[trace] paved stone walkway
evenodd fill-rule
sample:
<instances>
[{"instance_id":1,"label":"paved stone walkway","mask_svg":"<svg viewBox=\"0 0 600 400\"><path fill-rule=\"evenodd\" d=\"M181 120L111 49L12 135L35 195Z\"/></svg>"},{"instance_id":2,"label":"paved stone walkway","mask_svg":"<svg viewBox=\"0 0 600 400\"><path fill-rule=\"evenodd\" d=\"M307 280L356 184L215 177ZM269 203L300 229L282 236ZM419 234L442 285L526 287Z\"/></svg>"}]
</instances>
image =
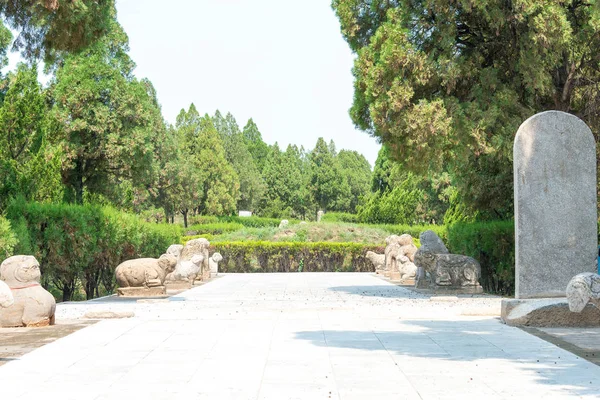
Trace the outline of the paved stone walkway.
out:
<instances>
[{"instance_id":1,"label":"paved stone walkway","mask_svg":"<svg viewBox=\"0 0 600 400\"><path fill-rule=\"evenodd\" d=\"M135 307L136 318L102 321L38 349L0 367L0 399L238 399L242 400L331 399L553 399L570 398L597 399L600 394L600 367L593 364L519 329L502 325L496 317L485 316L500 306L498 298L434 299L391 284L369 274L303 273L228 275L161 303L120 303L118 307ZM58 316L76 312L87 305L61 305Z\"/></svg>"}]
</instances>

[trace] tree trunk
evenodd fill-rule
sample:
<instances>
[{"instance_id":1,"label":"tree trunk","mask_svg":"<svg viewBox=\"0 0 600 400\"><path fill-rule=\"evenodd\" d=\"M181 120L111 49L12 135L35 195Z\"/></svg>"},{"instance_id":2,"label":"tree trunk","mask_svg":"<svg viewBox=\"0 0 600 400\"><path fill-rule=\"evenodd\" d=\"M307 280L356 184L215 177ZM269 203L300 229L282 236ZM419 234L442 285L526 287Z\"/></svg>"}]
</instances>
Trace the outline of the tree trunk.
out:
<instances>
[{"instance_id":1,"label":"tree trunk","mask_svg":"<svg viewBox=\"0 0 600 400\"><path fill-rule=\"evenodd\" d=\"M188 209L186 209L181 211L182 214L184 219L184 227L187 228L188 226Z\"/></svg>"}]
</instances>

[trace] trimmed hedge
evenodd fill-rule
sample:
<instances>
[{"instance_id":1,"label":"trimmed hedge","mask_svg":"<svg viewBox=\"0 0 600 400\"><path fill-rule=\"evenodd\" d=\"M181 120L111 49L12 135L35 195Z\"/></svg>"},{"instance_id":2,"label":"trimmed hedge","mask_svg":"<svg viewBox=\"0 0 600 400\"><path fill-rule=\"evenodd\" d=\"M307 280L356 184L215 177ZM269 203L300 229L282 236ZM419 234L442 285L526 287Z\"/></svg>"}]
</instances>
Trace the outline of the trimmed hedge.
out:
<instances>
[{"instance_id":1,"label":"trimmed hedge","mask_svg":"<svg viewBox=\"0 0 600 400\"><path fill-rule=\"evenodd\" d=\"M466 223L459 223L449 226L447 232L447 243L449 250L453 253L471 256L480 262L482 271L480 283L486 292L513 296L515 288L515 256L514 225L513 221L500 221L498 222Z\"/></svg>"},{"instance_id":2,"label":"trimmed hedge","mask_svg":"<svg viewBox=\"0 0 600 400\"><path fill-rule=\"evenodd\" d=\"M165 252L169 245L180 242L182 231L179 225L172 225L148 223L133 215L122 213L110 208L104 207L55 204L26 203L22 201L12 201L7 210L7 217L11 221L18 241L14 254L33 254L40 263L42 274L43 284L46 288L53 287L61 291L63 301L72 300L82 285L88 299L99 296L101 287L103 292L112 293L115 286L114 270L118 264L128 259L144 257L158 257Z\"/></svg>"},{"instance_id":3,"label":"trimmed hedge","mask_svg":"<svg viewBox=\"0 0 600 400\"><path fill-rule=\"evenodd\" d=\"M349 213L337 212L328 212L323 215L321 222L337 222L356 223L360 223L358 215Z\"/></svg>"},{"instance_id":4,"label":"trimmed hedge","mask_svg":"<svg viewBox=\"0 0 600 400\"><path fill-rule=\"evenodd\" d=\"M383 253L385 247L376 245L366 245L354 243L312 243L290 242L216 242L211 244L211 252L220 252L224 259L219 263L219 271L226 273L265 272L374 272L374 266L366 257L367 250Z\"/></svg>"}]
</instances>

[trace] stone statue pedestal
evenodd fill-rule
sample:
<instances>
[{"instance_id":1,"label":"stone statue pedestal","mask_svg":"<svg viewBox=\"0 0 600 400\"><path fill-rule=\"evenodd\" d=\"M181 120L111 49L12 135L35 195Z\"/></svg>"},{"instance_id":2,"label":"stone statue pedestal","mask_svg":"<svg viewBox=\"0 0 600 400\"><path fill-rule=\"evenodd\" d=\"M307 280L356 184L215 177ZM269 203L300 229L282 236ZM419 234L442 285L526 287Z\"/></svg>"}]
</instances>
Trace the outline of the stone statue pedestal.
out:
<instances>
[{"instance_id":1,"label":"stone statue pedestal","mask_svg":"<svg viewBox=\"0 0 600 400\"><path fill-rule=\"evenodd\" d=\"M166 286L158 286L156 287L132 287L118 288L117 291L118 296L123 297L163 297L167 295Z\"/></svg>"}]
</instances>

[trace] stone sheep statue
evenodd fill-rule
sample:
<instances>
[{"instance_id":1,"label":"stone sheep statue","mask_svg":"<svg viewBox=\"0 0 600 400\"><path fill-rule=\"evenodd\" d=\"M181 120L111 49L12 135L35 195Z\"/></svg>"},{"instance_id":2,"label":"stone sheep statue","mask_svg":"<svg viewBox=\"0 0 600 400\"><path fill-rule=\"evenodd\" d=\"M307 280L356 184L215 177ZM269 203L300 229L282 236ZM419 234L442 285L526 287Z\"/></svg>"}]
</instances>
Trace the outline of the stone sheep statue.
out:
<instances>
[{"instance_id":1,"label":"stone sheep statue","mask_svg":"<svg viewBox=\"0 0 600 400\"><path fill-rule=\"evenodd\" d=\"M191 259L178 262L175 271L168 277L172 281L185 281L189 282L190 289L194 285L194 281L202 276L202 268L204 260L204 256L201 254L193 255Z\"/></svg>"},{"instance_id":2,"label":"stone sheep statue","mask_svg":"<svg viewBox=\"0 0 600 400\"><path fill-rule=\"evenodd\" d=\"M32 256L18 255L6 259L0 266L0 278L11 290L14 303L6 308L0 308L0 327L40 327L54 324L56 303L54 297L39 284L41 276L38 261Z\"/></svg>"},{"instance_id":3,"label":"stone sheep statue","mask_svg":"<svg viewBox=\"0 0 600 400\"><path fill-rule=\"evenodd\" d=\"M426 231L421 234L420 238L422 246L415 254L415 264L424 271L430 275L430 280L429 287L434 289L439 288L453 289L467 293L481 293L482 289L478 282L481 275L481 268L478 261L469 256L450 254L439 237L432 231ZM417 282L418 288L422 286Z\"/></svg>"},{"instance_id":4,"label":"stone sheep statue","mask_svg":"<svg viewBox=\"0 0 600 400\"><path fill-rule=\"evenodd\" d=\"M369 250L366 254L366 258L371 261L375 268L375 272L378 274L382 274L385 266L385 254L378 254L374 252L370 251Z\"/></svg>"},{"instance_id":5,"label":"stone sheep statue","mask_svg":"<svg viewBox=\"0 0 600 400\"><path fill-rule=\"evenodd\" d=\"M286 219L283 220L282 219L279 225L279 229L287 228L289 224L289 221Z\"/></svg>"},{"instance_id":6,"label":"stone sheep statue","mask_svg":"<svg viewBox=\"0 0 600 400\"><path fill-rule=\"evenodd\" d=\"M567 287L566 292L568 302L570 311L579 313L583 311L587 304L590 303L600 309L600 275L588 272L579 274L572 278Z\"/></svg>"},{"instance_id":7,"label":"stone sheep statue","mask_svg":"<svg viewBox=\"0 0 600 400\"><path fill-rule=\"evenodd\" d=\"M209 264L211 275L211 277L214 276L218 275L218 263L223 260L223 258L221 254L217 252L215 252L211 257L209 260Z\"/></svg>"},{"instance_id":8,"label":"stone sheep statue","mask_svg":"<svg viewBox=\"0 0 600 400\"><path fill-rule=\"evenodd\" d=\"M0 308L7 308L14 304L14 299L11 291L8 285L2 281L0 281Z\"/></svg>"},{"instance_id":9,"label":"stone sheep statue","mask_svg":"<svg viewBox=\"0 0 600 400\"><path fill-rule=\"evenodd\" d=\"M119 286L118 293L121 296L161 296L166 294L164 283L167 274L173 271L177 263L175 256L168 254L163 254L159 259L149 258L145 258L129 260L122 263L115 270L116 279Z\"/></svg>"}]
</instances>

